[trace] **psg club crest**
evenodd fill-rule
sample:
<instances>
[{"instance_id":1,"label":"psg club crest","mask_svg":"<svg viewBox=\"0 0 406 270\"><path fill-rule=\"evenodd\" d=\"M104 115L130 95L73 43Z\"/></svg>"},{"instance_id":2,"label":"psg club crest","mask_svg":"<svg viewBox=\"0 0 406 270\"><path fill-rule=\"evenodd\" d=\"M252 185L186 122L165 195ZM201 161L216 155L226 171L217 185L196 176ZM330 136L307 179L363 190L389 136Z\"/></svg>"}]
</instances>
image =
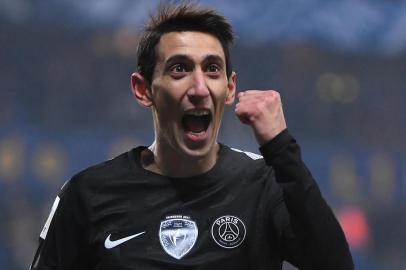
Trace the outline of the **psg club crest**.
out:
<instances>
[{"instance_id":1,"label":"psg club crest","mask_svg":"<svg viewBox=\"0 0 406 270\"><path fill-rule=\"evenodd\" d=\"M196 242L198 235L198 229L196 223L187 216L176 215L174 216L167 216L165 220L161 222L159 232L159 236L160 242L162 246L166 253L175 258L180 259L188 253L193 247Z\"/></svg>"},{"instance_id":2,"label":"psg club crest","mask_svg":"<svg viewBox=\"0 0 406 270\"><path fill-rule=\"evenodd\" d=\"M211 230L212 236L215 242L221 247L229 249L238 247L244 240L246 235L246 229L244 224L241 219L237 217L229 215L225 215L216 219L213 224Z\"/></svg>"}]
</instances>

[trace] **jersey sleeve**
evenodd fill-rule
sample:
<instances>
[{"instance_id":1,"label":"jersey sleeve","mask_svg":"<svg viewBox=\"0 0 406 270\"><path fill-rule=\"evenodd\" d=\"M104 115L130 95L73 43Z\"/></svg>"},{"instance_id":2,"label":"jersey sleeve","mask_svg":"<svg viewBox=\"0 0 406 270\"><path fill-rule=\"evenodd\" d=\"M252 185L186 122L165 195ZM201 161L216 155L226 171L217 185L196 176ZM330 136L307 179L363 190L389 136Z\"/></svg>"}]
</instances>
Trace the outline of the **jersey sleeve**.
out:
<instances>
[{"instance_id":1,"label":"jersey sleeve","mask_svg":"<svg viewBox=\"0 0 406 270\"><path fill-rule=\"evenodd\" d=\"M324 269L337 270L350 270L354 268L350 251L343 232L331 209L322 196L314 179L302 160L299 146L286 129L282 133L266 144L259 148L267 164L273 167L276 180L282 190L284 203L277 206L273 211L272 219L275 227L280 231L280 245L284 259L295 265L302 270L320 270Z\"/></svg>"},{"instance_id":2,"label":"jersey sleeve","mask_svg":"<svg viewBox=\"0 0 406 270\"><path fill-rule=\"evenodd\" d=\"M54 202L48 218L40 234L39 245L29 270L46 270L50 269L54 270L71 269L86 269L86 264L88 260L86 257L86 252L88 240L88 227L86 223L86 208L83 201L71 182L71 180L64 185L56 198Z\"/></svg>"}]
</instances>

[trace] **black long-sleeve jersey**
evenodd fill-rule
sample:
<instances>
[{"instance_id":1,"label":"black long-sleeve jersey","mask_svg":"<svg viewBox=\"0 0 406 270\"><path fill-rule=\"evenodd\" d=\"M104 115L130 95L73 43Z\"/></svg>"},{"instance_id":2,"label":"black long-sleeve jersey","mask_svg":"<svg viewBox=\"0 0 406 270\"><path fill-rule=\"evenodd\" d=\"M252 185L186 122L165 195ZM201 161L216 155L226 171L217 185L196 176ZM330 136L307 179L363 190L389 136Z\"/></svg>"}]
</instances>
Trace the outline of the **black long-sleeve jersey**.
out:
<instances>
[{"instance_id":1,"label":"black long-sleeve jersey","mask_svg":"<svg viewBox=\"0 0 406 270\"><path fill-rule=\"evenodd\" d=\"M33 270L58 269L202 269L255 269L280 270L285 260L303 270L349 270L354 269L349 249L342 231L333 213L322 197L316 183L301 159L299 146L286 130L260 148L263 157L221 145L218 160L211 170L201 175L184 178L172 178L160 175L144 169L140 161L140 154L146 147L138 147L111 160L88 169L75 176L62 188L40 237L40 243L31 266Z\"/></svg>"}]
</instances>

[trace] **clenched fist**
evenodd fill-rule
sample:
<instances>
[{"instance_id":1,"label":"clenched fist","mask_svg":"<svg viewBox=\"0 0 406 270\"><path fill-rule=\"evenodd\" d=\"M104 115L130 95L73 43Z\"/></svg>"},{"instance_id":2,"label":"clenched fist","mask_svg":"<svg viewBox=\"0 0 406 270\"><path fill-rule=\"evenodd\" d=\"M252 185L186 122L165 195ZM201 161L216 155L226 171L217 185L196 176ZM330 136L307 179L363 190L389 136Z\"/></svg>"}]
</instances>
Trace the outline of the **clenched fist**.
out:
<instances>
[{"instance_id":1,"label":"clenched fist","mask_svg":"<svg viewBox=\"0 0 406 270\"><path fill-rule=\"evenodd\" d=\"M277 91L271 90L262 91L254 90L247 90L238 94L238 103L236 104L235 113L242 123L250 125L253 129L257 142L262 145L274 138L287 127L283 112L280 95Z\"/></svg>"}]
</instances>

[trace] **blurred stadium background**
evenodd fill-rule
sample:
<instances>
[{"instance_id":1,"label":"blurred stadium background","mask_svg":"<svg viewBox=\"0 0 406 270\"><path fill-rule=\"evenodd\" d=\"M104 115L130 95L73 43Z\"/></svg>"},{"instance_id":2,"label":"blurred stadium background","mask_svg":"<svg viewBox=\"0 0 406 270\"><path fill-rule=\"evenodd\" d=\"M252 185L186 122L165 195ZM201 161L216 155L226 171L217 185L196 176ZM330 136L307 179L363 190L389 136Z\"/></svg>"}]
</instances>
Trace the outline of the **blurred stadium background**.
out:
<instances>
[{"instance_id":1,"label":"blurred stadium background","mask_svg":"<svg viewBox=\"0 0 406 270\"><path fill-rule=\"evenodd\" d=\"M238 38L232 52L234 68L238 75L238 89L278 89L282 94L288 125L302 146L304 158L338 216L348 238L358 270L383 270L406 269L406 158L406 87L406 1L360 0L325 1L321 0L294 1L290 0L262 1L221 1L207 0L200 3L215 6L232 19ZM0 0L0 269L20 270L28 268L36 248L38 237L59 187L76 172L140 144L149 144L153 138L150 112L138 106L131 95L129 77L135 66L135 51L139 30L149 11L158 5L158 1L112 0ZM231 146L257 152L257 147L249 129L238 122L229 107L224 119L221 140Z\"/></svg>"}]
</instances>

